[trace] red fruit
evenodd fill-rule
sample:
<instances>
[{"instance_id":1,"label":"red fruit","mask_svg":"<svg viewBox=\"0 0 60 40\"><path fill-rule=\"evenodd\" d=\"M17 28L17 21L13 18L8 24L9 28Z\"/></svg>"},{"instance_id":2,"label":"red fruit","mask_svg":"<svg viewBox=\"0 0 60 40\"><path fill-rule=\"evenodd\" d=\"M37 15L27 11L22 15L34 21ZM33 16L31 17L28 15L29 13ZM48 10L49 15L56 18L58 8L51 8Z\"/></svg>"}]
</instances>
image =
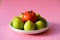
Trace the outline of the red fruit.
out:
<instances>
[{"instance_id":1,"label":"red fruit","mask_svg":"<svg viewBox=\"0 0 60 40\"><path fill-rule=\"evenodd\" d=\"M22 18L22 21L27 22L25 21L31 20L32 16L30 13L25 13Z\"/></svg>"},{"instance_id":2,"label":"red fruit","mask_svg":"<svg viewBox=\"0 0 60 40\"><path fill-rule=\"evenodd\" d=\"M35 22L37 21L37 17L35 13L33 12L31 13L32 17L32 20L30 21Z\"/></svg>"},{"instance_id":3,"label":"red fruit","mask_svg":"<svg viewBox=\"0 0 60 40\"><path fill-rule=\"evenodd\" d=\"M27 22L25 21L31 20L32 22L36 22L37 21L37 17L35 13L32 11L29 11L25 12L25 13L22 18L22 21Z\"/></svg>"}]
</instances>

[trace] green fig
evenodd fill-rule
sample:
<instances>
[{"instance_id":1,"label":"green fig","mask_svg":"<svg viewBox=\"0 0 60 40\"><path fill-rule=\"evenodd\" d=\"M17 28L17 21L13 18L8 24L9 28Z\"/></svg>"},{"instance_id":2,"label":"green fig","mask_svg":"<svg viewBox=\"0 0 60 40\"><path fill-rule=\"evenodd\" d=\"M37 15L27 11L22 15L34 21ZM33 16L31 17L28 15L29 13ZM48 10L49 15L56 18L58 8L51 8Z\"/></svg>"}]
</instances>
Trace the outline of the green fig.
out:
<instances>
[{"instance_id":1,"label":"green fig","mask_svg":"<svg viewBox=\"0 0 60 40\"><path fill-rule=\"evenodd\" d=\"M35 29L35 26L33 22L29 20L25 23L24 28L25 31L30 31Z\"/></svg>"},{"instance_id":2,"label":"green fig","mask_svg":"<svg viewBox=\"0 0 60 40\"><path fill-rule=\"evenodd\" d=\"M23 17L23 13L21 13L19 17L22 18Z\"/></svg>"},{"instance_id":3,"label":"green fig","mask_svg":"<svg viewBox=\"0 0 60 40\"><path fill-rule=\"evenodd\" d=\"M38 22L39 20L39 19L41 16L37 13L36 12L37 20Z\"/></svg>"},{"instance_id":4,"label":"green fig","mask_svg":"<svg viewBox=\"0 0 60 40\"><path fill-rule=\"evenodd\" d=\"M41 21L45 23L45 27L47 23L47 22L43 17L39 17L38 21Z\"/></svg>"},{"instance_id":5,"label":"green fig","mask_svg":"<svg viewBox=\"0 0 60 40\"><path fill-rule=\"evenodd\" d=\"M45 28L45 24L41 21L38 21L35 23L36 27L37 30L44 28Z\"/></svg>"},{"instance_id":6,"label":"green fig","mask_svg":"<svg viewBox=\"0 0 60 40\"><path fill-rule=\"evenodd\" d=\"M36 15L38 19L40 16L37 12Z\"/></svg>"},{"instance_id":7,"label":"green fig","mask_svg":"<svg viewBox=\"0 0 60 40\"><path fill-rule=\"evenodd\" d=\"M22 22L21 18L16 16L16 17L13 18L13 27L17 29L23 29L23 27L24 23Z\"/></svg>"},{"instance_id":8,"label":"green fig","mask_svg":"<svg viewBox=\"0 0 60 40\"><path fill-rule=\"evenodd\" d=\"M36 15L38 19L38 21L41 21L45 23L46 24L47 24L45 19L38 14L36 12Z\"/></svg>"}]
</instances>

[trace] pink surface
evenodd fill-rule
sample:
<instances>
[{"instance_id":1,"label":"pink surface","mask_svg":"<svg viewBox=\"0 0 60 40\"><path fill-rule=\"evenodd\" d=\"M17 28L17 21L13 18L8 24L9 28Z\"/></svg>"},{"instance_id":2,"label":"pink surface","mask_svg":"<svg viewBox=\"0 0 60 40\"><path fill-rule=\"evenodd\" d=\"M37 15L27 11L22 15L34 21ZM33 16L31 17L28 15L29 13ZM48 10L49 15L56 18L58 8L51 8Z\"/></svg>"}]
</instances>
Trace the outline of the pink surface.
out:
<instances>
[{"instance_id":1,"label":"pink surface","mask_svg":"<svg viewBox=\"0 0 60 40\"><path fill-rule=\"evenodd\" d=\"M30 0L1 0L0 5L0 40L60 40L60 0L32 0L34 1ZM13 17L18 15L22 12L24 12L28 10L33 10L38 13L40 13L40 15L47 19L50 23L51 25L50 24L50 29L47 31L41 34L34 35L30 35L20 34L13 31L9 28L9 23Z\"/></svg>"}]
</instances>

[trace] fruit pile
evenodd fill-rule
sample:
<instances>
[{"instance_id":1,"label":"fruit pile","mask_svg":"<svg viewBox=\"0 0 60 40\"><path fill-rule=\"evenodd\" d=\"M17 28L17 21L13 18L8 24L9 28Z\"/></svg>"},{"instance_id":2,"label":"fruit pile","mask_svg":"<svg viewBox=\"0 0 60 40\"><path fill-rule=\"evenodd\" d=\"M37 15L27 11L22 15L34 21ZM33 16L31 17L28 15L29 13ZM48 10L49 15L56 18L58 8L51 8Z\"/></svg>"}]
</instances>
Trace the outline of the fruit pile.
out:
<instances>
[{"instance_id":1,"label":"fruit pile","mask_svg":"<svg viewBox=\"0 0 60 40\"><path fill-rule=\"evenodd\" d=\"M24 13L21 13L20 16L15 16L11 22L11 26L16 29L28 31L35 30L39 30L43 28L45 28L47 23L45 19L38 14L34 12L31 10L32 11L28 11Z\"/></svg>"}]
</instances>

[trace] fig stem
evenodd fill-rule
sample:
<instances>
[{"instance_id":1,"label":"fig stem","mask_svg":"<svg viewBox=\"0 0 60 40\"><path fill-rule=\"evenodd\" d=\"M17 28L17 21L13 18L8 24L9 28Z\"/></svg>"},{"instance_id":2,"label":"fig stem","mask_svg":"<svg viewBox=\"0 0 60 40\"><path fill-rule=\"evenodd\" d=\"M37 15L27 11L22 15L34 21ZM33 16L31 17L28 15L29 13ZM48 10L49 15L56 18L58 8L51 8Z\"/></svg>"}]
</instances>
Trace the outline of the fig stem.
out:
<instances>
[{"instance_id":1,"label":"fig stem","mask_svg":"<svg viewBox=\"0 0 60 40\"><path fill-rule=\"evenodd\" d=\"M32 13L32 9L31 11L28 11L28 13Z\"/></svg>"},{"instance_id":2,"label":"fig stem","mask_svg":"<svg viewBox=\"0 0 60 40\"><path fill-rule=\"evenodd\" d=\"M23 14L22 12L21 14Z\"/></svg>"}]
</instances>

